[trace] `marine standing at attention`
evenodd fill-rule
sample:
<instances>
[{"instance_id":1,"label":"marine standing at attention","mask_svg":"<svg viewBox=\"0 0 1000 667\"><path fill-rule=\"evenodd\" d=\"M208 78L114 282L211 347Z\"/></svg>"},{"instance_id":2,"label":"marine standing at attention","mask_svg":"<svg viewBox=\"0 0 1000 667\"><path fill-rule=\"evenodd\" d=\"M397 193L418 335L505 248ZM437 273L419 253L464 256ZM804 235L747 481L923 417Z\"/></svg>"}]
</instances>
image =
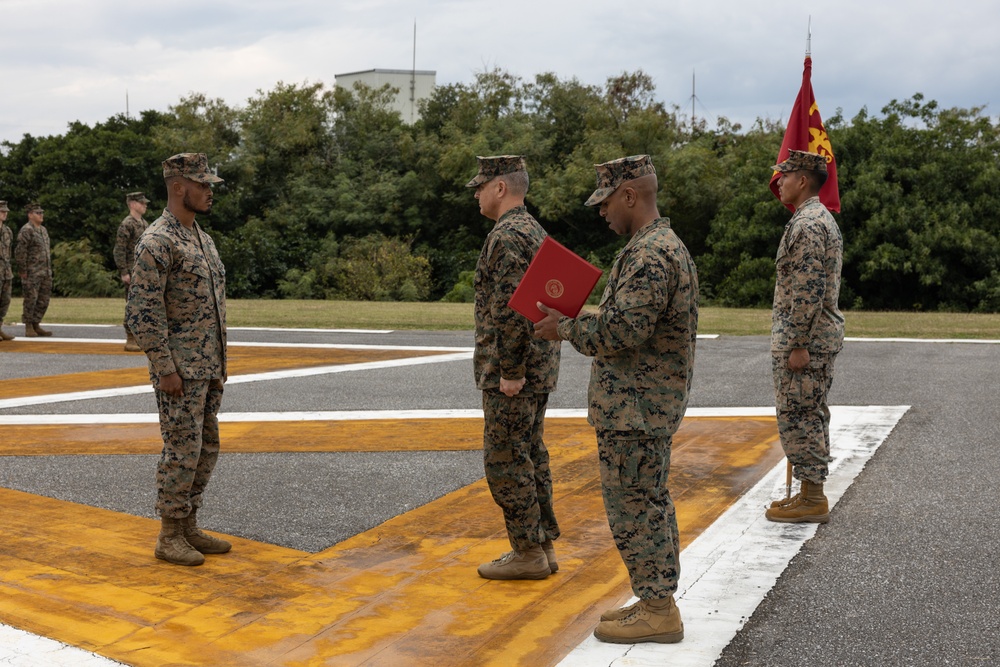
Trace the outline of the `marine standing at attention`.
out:
<instances>
[{"instance_id":1,"label":"marine standing at attention","mask_svg":"<svg viewBox=\"0 0 1000 667\"><path fill-rule=\"evenodd\" d=\"M683 640L683 624L673 596L678 586L680 545L675 510L668 487L672 441L686 410L693 372L698 316L698 279L691 255L657 208L657 177L650 156L641 154L597 165L597 187L585 205L600 205L600 213L615 233L631 237L615 260L597 313L584 313L573 319L538 303L546 317L535 325L536 335L551 340L567 340L582 354L594 357L588 391L589 405L588 422L596 428L602 492L609 524L638 602L625 607L604 612L594 634L598 640L617 643L653 642L672 643Z\"/></svg>"},{"instance_id":2,"label":"marine standing at attention","mask_svg":"<svg viewBox=\"0 0 1000 667\"><path fill-rule=\"evenodd\" d=\"M126 195L126 204L129 210L129 215L122 220L118 228L113 253L113 257L125 289L125 297L127 301L132 269L135 258L135 246L148 224L143 217L146 211L149 201L142 192L133 192ZM126 322L122 322L126 332L125 351L135 352L140 350Z\"/></svg>"},{"instance_id":3,"label":"marine standing at attention","mask_svg":"<svg viewBox=\"0 0 1000 667\"><path fill-rule=\"evenodd\" d=\"M44 211L38 203L31 203L26 208L28 220L19 231L15 251L15 259L19 269L23 293L22 314L26 337L51 336L53 332L43 329L40 325L49 305L52 287L52 271L49 235L44 224Z\"/></svg>"},{"instance_id":4,"label":"marine standing at attention","mask_svg":"<svg viewBox=\"0 0 1000 667\"><path fill-rule=\"evenodd\" d=\"M787 499L773 501L765 516L771 521L826 523L829 519L829 504L824 492L830 454L828 395L832 384L835 358L842 348L844 336L844 318L838 307L843 251L843 239L836 221L819 199L819 192L827 177L827 159L819 154L790 150L787 160L771 168L780 173L777 185L781 202L796 209L779 242L776 261L776 283L773 302L771 348L778 428L782 446L801 486L799 493Z\"/></svg>"},{"instance_id":5,"label":"marine standing at attention","mask_svg":"<svg viewBox=\"0 0 1000 667\"><path fill-rule=\"evenodd\" d=\"M9 213L9 208L6 201L0 201L0 341L12 340L16 337L2 330L3 322L7 314L11 299L13 274L11 260L11 249L13 234L5 222Z\"/></svg>"},{"instance_id":6,"label":"marine standing at attention","mask_svg":"<svg viewBox=\"0 0 1000 667\"><path fill-rule=\"evenodd\" d=\"M478 573L486 579L543 579L558 570L553 541L561 535L553 509L550 457L543 441L543 424L549 393L556 389L561 344L533 338L531 321L506 305L547 234L526 209L524 201L529 183L524 158L508 156L478 157L478 173L466 186L474 189L482 215L496 222L486 239L475 271L475 334L474 373L477 386L482 391L484 416L484 469L493 499L502 510L511 550L494 561L479 566Z\"/></svg>"},{"instance_id":7,"label":"marine standing at attention","mask_svg":"<svg viewBox=\"0 0 1000 667\"><path fill-rule=\"evenodd\" d=\"M139 239L126 308L126 321L140 348L146 353L159 411L163 447L156 475L157 493L156 508L161 517L161 529L154 552L157 558L179 565L201 565L205 555L229 552L231 543L208 535L198 529L196 516L220 451L218 413L227 377L225 271L213 241L197 224L195 214L208 214L213 204L212 185L223 180L209 171L205 154L181 153L163 161L163 173L168 193L167 207Z\"/></svg>"}]
</instances>

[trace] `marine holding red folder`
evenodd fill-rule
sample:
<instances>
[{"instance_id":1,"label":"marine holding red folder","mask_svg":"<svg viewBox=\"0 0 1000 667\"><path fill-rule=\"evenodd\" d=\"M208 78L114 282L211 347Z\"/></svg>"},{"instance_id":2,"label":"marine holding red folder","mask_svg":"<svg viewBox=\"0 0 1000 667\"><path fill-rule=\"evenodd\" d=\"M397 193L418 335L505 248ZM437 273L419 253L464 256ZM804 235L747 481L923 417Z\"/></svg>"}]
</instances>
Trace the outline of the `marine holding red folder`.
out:
<instances>
[{"instance_id":1,"label":"marine holding red folder","mask_svg":"<svg viewBox=\"0 0 1000 667\"><path fill-rule=\"evenodd\" d=\"M567 340L582 354L594 357L588 391L589 421L596 429L603 495L607 517L637 600L629 606L604 612L594 634L601 641L621 643L652 642L672 643L683 640L683 623L674 599L678 583L680 546L675 510L667 487L672 439L685 413L692 377L698 317L698 285L696 269L689 252L656 207L657 178L650 155L636 155L596 165L598 187L585 204L597 206L612 232L631 237L615 260L597 313L583 313L573 318L540 302L537 307L547 316L535 325L535 335L548 340Z\"/></svg>"}]
</instances>

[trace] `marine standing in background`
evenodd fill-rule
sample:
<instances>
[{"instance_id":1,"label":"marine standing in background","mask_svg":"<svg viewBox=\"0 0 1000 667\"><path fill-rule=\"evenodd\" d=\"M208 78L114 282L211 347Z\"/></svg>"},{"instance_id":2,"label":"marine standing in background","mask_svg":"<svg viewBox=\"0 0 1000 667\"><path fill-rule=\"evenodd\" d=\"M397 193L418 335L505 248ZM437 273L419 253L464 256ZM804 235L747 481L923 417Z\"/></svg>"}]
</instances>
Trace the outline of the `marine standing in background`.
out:
<instances>
[{"instance_id":1,"label":"marine standing in background","mask_svg":"<svg viewBox=\"0 0 1000 667\"><path fill-rule=\"evenodd\" d=\"M538 303L546 317L535 325L535 334L550 340L566 339L582 354L593 357L588 394L589 403L588 422L596 428L603 497L609 524L638 602L625 607L604 612L594 634L600 641L619 643L651 642L672 643L683 640L683 623L673 597L678 587L680 543L675 510L667 485L673 439L686 410L693 372L698 316L698 284L696 268L688 251L657 207L657 178L650 156L641 154L597 165L597 188L585 204L600 205L600 213L615 233L632 237L615 259L597 314L585 312L574 319Z\"/></svg>"},{"instance_id":2,"label":"marine standing in background","mask_svg":"<svg viewBox=\"0 0 1000 667\"><path fill-rule=\"evenodd\" d=\"M132 269L135 258L135 246L148 224L143 217L146 211L149 201L142 192L134 192L126 194L126 204L130 213L121 222L117 231L113 254L114 260L125 288L125 297L127 301ZM123 322L127 337L124 351L141 351L128 327L127 322Z\"/></svg>"},{"instance_id":3,"label":"marine standing in background","mask_svg":"<svg viewBox=\"0 0 1000 667\"><path fill-rule=\"evenodd\" d=\"M13 274L11 260L11 249L13 233L5 223L10 210L6 201L0 201L0 341L12 340L16 337L2 330L3 322L7 314L11 299Z\"/></svg>"},{"instance_id":4,"label":"marine standing in background","mask_svg":"<svg viewBox=\"0 0 1000 667\"><path fill-rule=\"evenodd\" d=\"M523 156L478 157L478 173L466 186L474 189L482 215L496 222L485 241L475 272L475 332L474 373L477 386L483 392L485 473L494 501L502 509L511 551L477 569L480 576L489 579L543 579L558 570L553 541L561 535L553 509L551 472L548 452L543 441L543 424L549 393L556 389L561 345L533 338L531 321L506 305L547 234L526 209L524 199L530 184Z\"/></svg>"},{"instance_id":5,"label":"marine standing in background","mask_svg":"<svg viewBox=\"0 0 1000 667\"><path fill-rule=\"evenodd\" d=\"M46 312L50 301L52 286L52 271L49 235L44 224L44 211L38 203L31 203L26 208L28 220L19 231L15 251L15 260L18 266L22 287L23 300L22 309L22 317L26 337L51 336L52 332L41 328L40 323Z\"/></svg>"},{"instance_id":6,"label":"marine standing in background","mask_svg":"<svg viewBox=\"0 0 1000 667\"><path fill-rule=\"evenodd\" d=\"M179 565L201 565L205 554L226 553L232 548L229 542L207 535L198 528L196 516L220 451L218 414L226 375L225 271L213 241L197 224L195 214L207 214L213 206L212 184L223 180L209 171L205 154L186 153L173 156L163 162L163 174L168 192L167 208L138 241L126 308L126 325L149 360L149 368L159 411L163 448L157 471L157 510L161 517L161 529L154 552L156 557Z\"/></svg>"},{"instance_id":7,"label":"marine standing in background","mask_svg":"<svg viewBox=\"0 0 1000 667\"><path fill-rule=\"evenodd\" d=\"M799 493L786 500L773 501L765 517L771 521L826 523L829 518L829 504L824 492L830 451L828 394L832 384L835 358L842 348L844 336L844 318L838 307L843 251L842 235L832 215L820 201L818 194L827 177L827 158L817 154L792 150L787 160L771 168L780 173L777 183L781 202L794 208L795 212L786 226L777 252L776 265L776 283L773 302L771 348L778 428L782 447L801 485Z\"/></svg>"}]
</instances>

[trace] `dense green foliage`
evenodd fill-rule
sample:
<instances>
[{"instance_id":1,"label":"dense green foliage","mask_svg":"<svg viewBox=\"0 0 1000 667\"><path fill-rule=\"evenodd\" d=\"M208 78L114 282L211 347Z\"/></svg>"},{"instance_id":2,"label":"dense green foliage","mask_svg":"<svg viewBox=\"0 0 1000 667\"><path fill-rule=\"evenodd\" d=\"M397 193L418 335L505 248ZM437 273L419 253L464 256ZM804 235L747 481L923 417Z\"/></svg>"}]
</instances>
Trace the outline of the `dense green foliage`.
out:
<instances>
[{"instance_id":1,"label":"dense green foliage","mask_svg":"<svg viewBox=\"0 0 1000 667\"><path fill-rule=\"evenodd\" d=\"M471 84L440 85L423 107L421 120L410 127L389 109L391 89L328 89L321 84L279 85L235 108L200 94L187 97L165 112L147 111L138 118L115 117L93 127L72 122L64 135L5 142L0 151L0 197L12 202L10 224L22 224L21 206L34 199L43 203L52 242L85 257L75 263L63 256L56 268L91 276L85 280L57 277L56 293L108 288L97 262L111 276L114 233L125 212L123 193L143 189L152 200L150 219L166 201L159 161L179 151L205 152L226 182L216 187L216 208L201 221L214 235L227 268L227 288L232 297L333 298L384 300L470 299L472 270L491 221L481 217L466 183L476 171L475 155L526 154L531 178L528 206L551 235L606 268L624 241L612 235L595 210L582 205L594 186L593 164L629 154L651 153L660 175L659 204L697 259L705 300L727 306L767 305L773 288L775 249L789 214L766 187L784 128L760 119L747 130L722 118L710 129L703 121L693 127L677 110L657 102L652 80L642 72L624 73L599 87L545 73L528 82L499 69L479 74ZM875 309L1000 311L1000 128L979 109L942 109L918 95L907 101L892 101L875 116L865 109L849 120L838 113L826 121L837 158L843 212L836 215L846 240L842 305Z\"/></svg>"}]
</instances>

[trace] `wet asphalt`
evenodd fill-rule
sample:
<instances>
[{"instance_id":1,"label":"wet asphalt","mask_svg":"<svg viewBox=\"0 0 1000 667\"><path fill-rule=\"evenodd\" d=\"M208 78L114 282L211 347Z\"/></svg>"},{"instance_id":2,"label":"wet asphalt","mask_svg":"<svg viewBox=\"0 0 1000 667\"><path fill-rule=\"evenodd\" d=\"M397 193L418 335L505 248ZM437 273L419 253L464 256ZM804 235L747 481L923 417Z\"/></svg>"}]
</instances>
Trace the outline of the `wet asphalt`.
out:
<instances>
[{"instance_id":1,"label":"wet asphalt","mask_svg":"<svg viewBox=\"0 0 1000 667\"><path fill-rule=\"evenodd\" d=\"M998 517L1000 344L893 342L848 342L837 362L831 405L905 405L912 406L833 511L831 522L819 528L716 663L720 667L751 665L790 666L1000 665L1000 521ZM212 529L308 551L318 551L483 476L479 452L232 454L223 453L200 517ZM233 385L227 386L222 412L329 410L480 408L469 360ZM0 460L0 486L151 517L154 456L6 457ZM699 341L691 407L773 406L768 345L766 337L725 337ZM424 345L472 348L472 332L304 333L231 330L230 341ZM4 354L0 346L0 379L144 365L142 357ZM152 394L2 409L3 414L156 413ZM564 344L559 388L549 400L552 408L585 408L589 361ZM118 327L51 326L57 337L122 339Z\"/></svg>"}]
</instances>

